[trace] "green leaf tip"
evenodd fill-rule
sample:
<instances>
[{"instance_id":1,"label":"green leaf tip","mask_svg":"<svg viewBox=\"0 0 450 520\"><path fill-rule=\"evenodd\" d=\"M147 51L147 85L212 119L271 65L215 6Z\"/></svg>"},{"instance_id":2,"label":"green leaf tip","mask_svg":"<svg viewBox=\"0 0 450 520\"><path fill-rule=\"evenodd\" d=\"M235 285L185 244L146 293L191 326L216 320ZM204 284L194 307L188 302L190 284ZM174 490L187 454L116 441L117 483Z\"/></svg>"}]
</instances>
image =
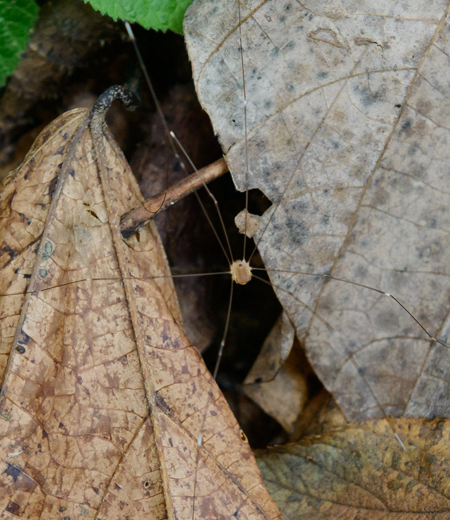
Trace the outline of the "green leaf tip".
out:
<instances>
[{"instance_id":1,"label":"green leaf tip","mask_svg":"<svg viewBox=\"0 0 450 520\"><path fill-rule=\"evenodd\" d=\"M10 0L0 0L0 86L3 86L8 76L11 75L15 68L18 64L21 56L26 47L31 31L38 16L38 7L34 0L16 0L13 2Z\"/></svg>"},{"instance_id":2,"label":"green leaf tip","mask_svg":"<svg viewBox=\"0 0 450 520\"><path fill-rule=\"evenodd\" d=\"M93 8L109 16L115 20L126 20L132 23L138 23L147 29L160 30L164 32L168 30L181 34L183 33L183 29L182 25L185 12L193 0L85 0L86 3L90 3Z\"/></svg>"}]
</instances>

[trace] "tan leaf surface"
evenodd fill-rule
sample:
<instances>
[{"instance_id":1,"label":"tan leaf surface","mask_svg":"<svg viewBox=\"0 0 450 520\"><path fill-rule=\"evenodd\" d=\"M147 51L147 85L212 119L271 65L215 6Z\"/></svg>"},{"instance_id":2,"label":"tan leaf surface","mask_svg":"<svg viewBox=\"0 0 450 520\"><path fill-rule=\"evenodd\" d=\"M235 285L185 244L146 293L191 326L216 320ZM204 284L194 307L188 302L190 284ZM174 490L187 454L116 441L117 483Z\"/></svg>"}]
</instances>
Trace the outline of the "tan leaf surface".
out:
<instances>
[{"instance_id":1,"label":"tan leaf surface","mask_svg":"<svg viewBox=\"0 0 450 520\"><path fill-rule=\"evenodd\" d=\"M248 232L258 239L268 223L259 246L266 268L326 274L372 286L397 296L433 335L446 342L448 335L449 282L449 205L448 172L450 141L450 30L447 0L391 2L321 0L300 3L287 0L241 3L242 37L247 92L250 187L261 189L275 204L261 217L251 216ZM296 299L279 289L278 295L294 324L316 371L350 421L387 415L450 416L449 350L429 340L413 320L391 299L361 288L318 277L271 272L272 283L294 292ZM233 0L222 2L204 0L193 3L186 18L185 28L198 94L218 133L238 188L244 188L245 154L240 38L237 3Z\"/></svg>"},{"instance_id":2,"label":"tan leaf surface","mask_svg":"<svg viewBox=\"0 0 450 520\"><path fill-rule=\"evenodd\" d=\"M107 129L102 130L102 119L109 97L102 96L90 126L90 116L82 109L64 114L44 131L21 167L6 180L2 194L2 294L20 294L0 298L3 366L8 358L0 402L0 509L2 518L55 519L118 519L265 518L282 518L265 489L248 444L241 437L241 430L195 348L190 345L179 324L179 313L170 277L164 254L153 224L148 225L124 242L119 231L119 216L142 202L140 191L124 158ZM198 448L199 433L203 434L203 446Z\"/></svg>"},{"instance_id":3,"label":"tan leaf surface","mask_svg":"<svg viewBox=\"0 0 450 520\"><path fill-rule=\"evenodd\" d=\"M283 312L267 337L256 360L242 386L243 392L255 402L268 414L279 422L288 433L292 433L295 425L308 399L308 388L307 375L304 368L307 363L297 341L293 349L295 332L287 314Z\"/></svg>"},{"instance_id":4,"label":"tan leaf surface","mask_svg":"<svg viewBox=\"0 0 450 520\"><path fill-rule=\"evenodd\" d=\"M450 515L450 469L448 460L450 425L448 420L438 419L432 421L413 419L398 419L393 421L407 447L407 451L403 450L393 437L391 429L384 420L378 422L370 421L363 425L350 425L330 434L308 438L301 442L258 453L258 463L269 490L284 514L286 520L312 519L391 520L447 519Z\"/></svg>"}]
</instances>

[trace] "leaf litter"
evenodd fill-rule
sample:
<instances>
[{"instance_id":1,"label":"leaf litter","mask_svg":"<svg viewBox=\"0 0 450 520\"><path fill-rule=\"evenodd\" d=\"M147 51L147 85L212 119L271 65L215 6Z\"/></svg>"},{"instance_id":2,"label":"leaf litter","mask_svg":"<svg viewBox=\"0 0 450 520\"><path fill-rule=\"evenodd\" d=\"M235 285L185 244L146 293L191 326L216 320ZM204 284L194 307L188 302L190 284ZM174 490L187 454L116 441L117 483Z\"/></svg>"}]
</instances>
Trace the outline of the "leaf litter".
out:
<instances>
[{"instance_id":1,"label":"leaf litter","mask_svg":"<svg viewBox=\"0 0 450 520\"><path fill-rule=\"evenodd\" d=\"M22 166L5 180L2 195L3 290L1 299L5 344L2 350L5 370L0 407L0 475L0 506L4 517L60 518L62 513L70 518L204 518L239 514L239 518L281 518L261 479L248 443L196 349L192 347L181 329L177 301L162 247L153 222L128 239L120 239L120 216L141 203L143 199L125 159L103 123L104 113L115 95L133 102L116 87L101 96L91 115L84 109L63 114L43 132ZM199 445L200 430L204 441Z\"/></svg>"},{"instance_id":2,"label":"leaf litter","mask_svg":"<svg viewBox=\"0 0 450 520\"><path fill-rule=\"evenodd\" d=\"M7 411L6 413L1 416L4 417L8 417L8 421L10 416L9 415ZM149 487L150 485L147 480L145 484L145 485ZM314 36L317 36L320 33L315 33ZM18 453L20 452L16 452L14 453ZM321 35L322 37L323 35L323 34ZM360 42L360 40L357 41ZM326 34L328 34L327 32ZM376 424L375 422L374 424Z\"/></svg>"}]
</instances>

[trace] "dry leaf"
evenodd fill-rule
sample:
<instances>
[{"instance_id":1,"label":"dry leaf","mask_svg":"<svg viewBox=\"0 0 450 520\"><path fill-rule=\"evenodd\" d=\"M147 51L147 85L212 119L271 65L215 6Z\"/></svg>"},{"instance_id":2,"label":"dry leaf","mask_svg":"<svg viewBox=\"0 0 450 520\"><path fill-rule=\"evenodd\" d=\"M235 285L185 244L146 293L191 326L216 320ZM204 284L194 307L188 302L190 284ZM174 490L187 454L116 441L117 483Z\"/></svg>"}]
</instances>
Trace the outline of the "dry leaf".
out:
<instances>
[{"instance_id":1,"label":"dry leaf","mask_svg":"<svg viewBox=\"0 0 450 520\"><path fill-rule=\"evenodd\" d=\"M278 319L268 336L261 350L259 355L246 379L245 384L268 382L272 381L286 361L292 349L294 342L294 336L295 332L288 315L284 311Z\"/></svg>"},{"instance_id":2,"label":"dry leaf","mask_svg":"<svg viewBox=\"0 0 450 520\"><path fill-rule=\"evenodd\" d=\"M242 386L244 393L260 406L266 413L278 421L288 433L292 433L294 427L308 399L307 363L299 345L293 348L295 332L287 314L283 312L268 335L259 355Z\"/></svg>"},{"instance_id":3,"label":"dry leaf","mask_svg":"<svg viewBox=\"0 0 450 520\"><path fill-rule=\"evenodd\" d=\"M348 422L332 397L326 390L322 389L319 393L314 396L307 404L304 409L295 426L295 430L290 436L290 441L293 442L300 440L304 437L308 437L328 433L347 425Z\"/></svg>"},{"instance_id":4,"label":"dry leaf","mask_svg":"<svg viewBox=\"0 0 450 520\"><path fill-rule=\"evenodd\" d=\"M330 434L306 439L302 442L268 450L258 454L258 463L268 488L287 520L310 519L362 519L366 520L447 519L450 514L450 468L448 460L450 436L450 425L447 420L439 419L431 421L412 419L399 419L392 422L406 444L407 451L403 450L392 434L391 429L384 420L360 425L350 425Z\"/></svg>"},{"instance_id":5,"label":"dry leaf","mask_svg":"<svg viewBox=\"0 0 450 520\"><path fill-rule=\"evenodd\" d=\"M97 103L91 120L86 110L76 110L63 115L44 131L20 168L6 180L1 196L2 284L1 313L3 359L8 361L0 402L0 510L3 518L77 518L110 520L132 518L282 518L265 488L248 444L196 349L190 345L179 324L179 313L170 276L162 247L152 223L125 241L120 235L119 217L143 201L127 163L107 129L102 128L104 113L114 95L121 95L117 87L104 94ZM198 447L200 432L204 442Z\"/></svg>"},{"instance_id":6,"label":"dry leaf","mask_svg":"<svg viewBox=\"0 0 450 520\"><path fill-rule=\"evenodd\" d=\"M450 142L450 30L447 0L425 3L419 0L403 3L355 1L328 1L294 3L290 0L241 4L241 31L236 2L203 0L193 3L186 18L185 29L198 94L218 133L237 186L243 190L246 163L241 61L241 34L246 77L250 188L259 188L275 203L262 217L252 216L248 231L256 238L267 269L326 274L375 287L397 296L430 333L447 343L450 293L448 227L449 191L447 185ZM431 341L395 301L369 290L319 277L269 271L273 284L285 288L277 293L295 326L318 376L337 400L349 421L387 415L450 416L448 373L450 350Z\"/></svg>"}]
</instances>

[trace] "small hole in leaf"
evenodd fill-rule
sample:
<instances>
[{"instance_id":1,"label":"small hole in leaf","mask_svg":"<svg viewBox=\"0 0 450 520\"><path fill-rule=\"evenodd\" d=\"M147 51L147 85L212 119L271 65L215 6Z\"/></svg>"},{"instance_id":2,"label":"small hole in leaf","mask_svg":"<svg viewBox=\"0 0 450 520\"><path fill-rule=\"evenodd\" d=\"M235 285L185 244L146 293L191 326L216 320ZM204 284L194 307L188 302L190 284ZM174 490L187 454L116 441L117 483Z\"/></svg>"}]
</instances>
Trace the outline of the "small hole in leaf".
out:
<instances>
[{"instance_id":1,"label":"small hole in leaf","mask_svg":"<svg viewBox=\"0 0 450 520\"><path fill-rule=\"evenodd\" d=\"M264 214L272 205L272 203L268 197L259 189L253 189L248 191L249 201L249 213L260 216Z\"/></svg>"},{"instance_id":2,"label":"small hole in leaf","mask_svg":"<svg viewBox=\"0 0 450 520\"><path fill-rule=\"evenodd\" d=\"M144 489L149 489L151 485L151 482L149 481L145 481L144 484Z\"/></svg>"}]
</instances>

